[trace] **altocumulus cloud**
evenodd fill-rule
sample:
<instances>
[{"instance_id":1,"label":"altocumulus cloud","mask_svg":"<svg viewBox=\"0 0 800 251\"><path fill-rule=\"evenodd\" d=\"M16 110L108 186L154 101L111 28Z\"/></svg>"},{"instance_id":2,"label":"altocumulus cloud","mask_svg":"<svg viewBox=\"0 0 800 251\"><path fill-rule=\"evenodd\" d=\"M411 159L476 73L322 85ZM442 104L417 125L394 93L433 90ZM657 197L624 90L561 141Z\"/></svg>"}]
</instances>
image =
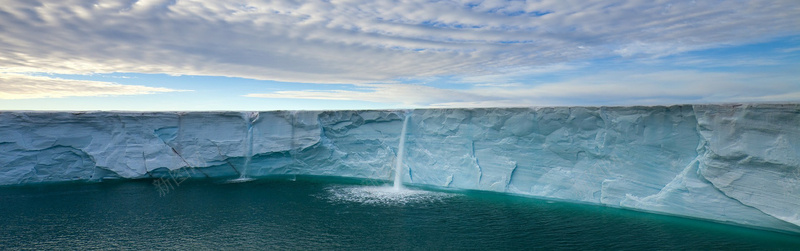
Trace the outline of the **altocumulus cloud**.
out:
<instances>
[{"instance_id":1,"label":"altocumulus cloud","mask_svg":"<svg viewBox=\"0 0 800 251\"><path fill-rule=\"evenodd\" d=\"M421 85L399 84L361 84L359 90L344 90L322 91L315 90L293 91L282 91L260 94L249 94L248 97L340 100L358 100L374 102L400 103L406 106L441 107L507 107L558 105L593 104L619 105L634 104L699 103L734 102L766 102L778 100L800 101L800 89L792 77L730 73L710 73L686 70L649 73L641 73L626 71L618 71L576 78L566 81L542 84L533 86L517 84L479 84L474 88L459 90L437 88Z\"/></svg>"},{"instance_id":2,"label":"altocumulus cloud","mask_svg":"<svg viewBox=\"0 0 800 251\"><path fill-rule=\"evenodd\" d=\"M490 88L474 88L479 90L452 90L393 84L398 79L455 76L474 87L498 84L493 79L521 73L516 69L537 69L608 57L655 58L704 49L769 41L776 38L800 34L800 5L796 0L710 1L474 1L437 1L329 0L289 1L110 0L104 1L80 0L37 1L33 0L6 0L0 7L0 71L9 73L44 72L76 74L124 72L225 76L290 82L355 84L364 88L364 92L340 90L328 91L285 91L248 95L252 97L279 97L290 98L379 100L371 97L387 92L408 93L402 102L417 104L478 104L514 102L505 95L532 97L554 92L555 87L528 86L521 92L507 92ZM412 102L412 90L421 89L444 95L448 98L419 97ZM625 90L627 85L604 83L608 87ZM562 84L583 87L570 81Z\"/></svg>"},{"instance_id":3,"label":"altocumulus cloud","mask_svg":"<svg viewBox=\"0 0 800 251\"><path fill-rule=\"evenodd\" d=\"M296 82L323 83L352 83L381 81L410 76L432 76L444 74L492 74L509 67L542 65L614 55L635 56L665 55L715 46L753 42L798 33L800 10L796 1L673 1L666 3L655 1L386 1L376 0L330 1L230 1L158 0L122 1L60 0L56 1L6 0L0 7L2 30L0 64L5 72L47 72L64 73L131 72L230 76Z\"/></svg>"},{"instance_id":4,"label":"altocumulus cloud","mask_svg":"<svg viewBox=\"0 0 800 251\"><path fill-rule=\"evenodd\" d=\"M185 91L165 88L151 87L135 85L124 85L108 82L95 81L73 80L64 79L41 76L32 76L17 74L0 73L0 99L22 99L45 98L79 97L90 96L107 96L130 95L138 95L168 92Z\"/></svg>"}]
</instances>

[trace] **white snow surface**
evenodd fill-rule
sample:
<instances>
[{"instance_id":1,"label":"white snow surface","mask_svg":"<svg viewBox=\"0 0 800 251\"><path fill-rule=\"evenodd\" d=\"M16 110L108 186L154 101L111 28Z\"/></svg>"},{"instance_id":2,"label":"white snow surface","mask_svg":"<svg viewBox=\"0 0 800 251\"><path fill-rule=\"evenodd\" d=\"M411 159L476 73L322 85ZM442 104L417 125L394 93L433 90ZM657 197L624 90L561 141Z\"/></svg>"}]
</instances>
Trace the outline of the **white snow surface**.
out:
<instances>
[{"instance_id":1,"label":"white snow surface","mask_svg":"<svg viewBox=\"0 0 800 251\"><path fill-rule=\"evenodd\" d=\"M0 185L26 184L80 180L133 179L170 176L179 173L196 177L239 177L247 169L246 177L293 174L336 176L391 180L404 117L410 116L406 137L403 182L409 184L495 191L692 217L791 232L800 232L800 104L730 104L635 107L564 107L453 109L423 109L404 111L296 111L246 112L0 112ZM243 168L249 156L248 169Z\"/></svg>"}]
</instances>

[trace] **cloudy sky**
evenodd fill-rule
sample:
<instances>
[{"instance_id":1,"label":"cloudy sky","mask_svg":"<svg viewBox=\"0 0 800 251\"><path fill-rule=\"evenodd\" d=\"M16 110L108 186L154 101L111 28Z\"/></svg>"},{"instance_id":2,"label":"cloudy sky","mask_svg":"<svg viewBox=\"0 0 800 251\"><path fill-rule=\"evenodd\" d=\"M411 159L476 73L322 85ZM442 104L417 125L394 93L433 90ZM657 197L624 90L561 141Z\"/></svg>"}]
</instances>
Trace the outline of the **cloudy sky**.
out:
<instances>
[{"instance_id":1,"label":"cloudy sky","mask_svg":"<svg viewBox=\"0 0 800 251\"><path fill-rule=\"evenodd\" d=\"M581 105L644 105L690 103L764 102L800 102L800 0L743 1L586 1L582 0L502 1L410 0L406 1L350 0L201 1L195 0L4 0L0 7L0 110L212 110L393 109L431 107L457 107Z\"/></svg>"}]
</instances>

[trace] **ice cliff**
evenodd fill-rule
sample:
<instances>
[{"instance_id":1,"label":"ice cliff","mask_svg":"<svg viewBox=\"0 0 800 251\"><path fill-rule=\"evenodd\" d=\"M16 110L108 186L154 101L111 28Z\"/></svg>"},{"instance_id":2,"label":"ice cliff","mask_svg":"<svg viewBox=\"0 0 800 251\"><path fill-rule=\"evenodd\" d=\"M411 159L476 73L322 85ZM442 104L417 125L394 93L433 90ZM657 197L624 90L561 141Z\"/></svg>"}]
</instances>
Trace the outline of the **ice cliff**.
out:
<instances>
[{"instance_id":1,"label":"ice cliff","mask_svg":"<svg viewBox=\"0 0 800 251\"><path fill-rule=\"evenodd\" d=\"M756 105L692 105L661 107L567 107L545 108L431 109L397 111L166 112L146 113L86 112L0 112L0 185L117 178L134 179L175 175L174 169L193 177L238 177L244 172L250 177L284 174L327 175L391 180L403 119L410 115L406 144L404 183L496 191L694 217L800 233L800 104L761 104Z\"/></svg>"}]
</instances>

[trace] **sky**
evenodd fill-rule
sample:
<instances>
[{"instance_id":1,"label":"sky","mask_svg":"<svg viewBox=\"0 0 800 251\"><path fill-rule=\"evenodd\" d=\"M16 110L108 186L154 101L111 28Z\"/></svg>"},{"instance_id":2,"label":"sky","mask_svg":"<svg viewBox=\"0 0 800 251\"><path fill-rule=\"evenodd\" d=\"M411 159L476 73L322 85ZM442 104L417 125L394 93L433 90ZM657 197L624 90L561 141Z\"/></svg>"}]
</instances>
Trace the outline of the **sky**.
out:
<instances>
[{"instance_id":1,"label":"sky","mask_svg":"<svg viewBox=\"0 0 800 251\"><path fill-rule=\"evenodd\" d=\"M231 1L165 0L4 0L0 7L0 110L106 110L149 111L393 109L479 107L586 106L655 105L713 103L800 102L800 0L704 1L603 1L543 0L539 1L317 0Z\"/></svg>"}]
</instances>

